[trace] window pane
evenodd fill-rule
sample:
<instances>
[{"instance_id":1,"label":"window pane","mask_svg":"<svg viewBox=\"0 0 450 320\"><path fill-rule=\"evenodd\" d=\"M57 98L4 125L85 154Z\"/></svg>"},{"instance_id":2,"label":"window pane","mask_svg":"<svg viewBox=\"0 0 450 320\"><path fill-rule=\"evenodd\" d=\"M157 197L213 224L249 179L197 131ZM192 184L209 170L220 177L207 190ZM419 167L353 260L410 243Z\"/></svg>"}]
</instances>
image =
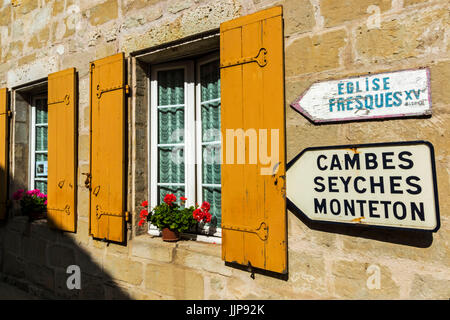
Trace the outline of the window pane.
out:
<instances>
[{"instance_id":1,"label":"window pane","mask_svg":"<svg viewBox=\"0 0 450 320\"><path fill-rule=\"evenodd\" d=\"M221 192L220 188L207 187L203 187L203 201L205 201L209 202L211 206L210 211L210 212L212 216L211 221L209 224L213 226L220 227L221 221Z\"/></svg>"},{"instance_id":2,"label":"window pane","mask_svg":"<svg viewBox=\"0 0 450 320\"><path fill-rule=\"evenodd\" d=\"M45 124L48 122L47 117L47 99L37 99L36 102L36 123L39 124Z\"/></svg>"},{"instance_id":3,"label":"window pane","mask_svg":"<svg viewBox=\"0 0 450 320\"><path fill-rule=\"evenodd\" d=\"M158 182L163 183L185 183L184 148L174 147L165 147L163 148L159 148L159 175Z\"/></svg>"},{"instance_id":4,"label":"window pane","mask_svg":"<svg viewBox=\"0 0 450 320\"><path fill-rule=\"evenodd\" d=\"M161 106L181 104L184 104L184 69L175 69L177 70L162 71L158 72L158 105Z\"/></svg>"},{"instance_id":5,"label":"window pane","mask_svg":"<svg viewBox=\"0 0 450 320\"><path fill-rule=\"evenodd\" d=\"M167 108L159 109L158 114L159 122L158 120L159 132L159 143L165 144L170 143L182 143L184 140L184 107L177 107L175 108Z\"/></svg>"},{"instance_id":6,"label":"window pane","mask_svg":"<svg viewBox=\"0 0 450 320\"><path fill-rule=\"evenodd\" d=\"M36 141L36 151L47 151L47 136L48 138L47 131L47 127L41 126L37 126L35 130L36 138L35 143Z\"/></svg>"},{"instance_id":7,"label":"window pane","mask_svg":"<svg viewBox=\"0 0 450 320\"><path fill-rule=\"evenodd\" d=\"M174 194L177 198L177 203L179 203L179 200L181 196L185 196L185 194L184 187L175 187L177 186L172 187L168 186L169 187L163 186L159 186L158 188L158 192L159 196L158 203L162 203L166 194Z\"/></svg>"},{"instance_id":8,"label":"window pane","mask_svg":"<svg viewBox=\"0 0 450 320\"><path fill-rule=\"evenodd\" d=\"M201 109L202 125L202 141L207 142L216 141L220 141L220 109L221 105L220 101L216 101L209 103L202 103Z\"/></svg>"},{"instance_id":9,"label":"window pane","mask_svg":"<svg viewBox=\"0 0 450 320\"><path fill-rule=\"evenodd\" d=\"M220 145L208 145L203 146L203 150L202 173L203 177L202 182L204 184L220 184L221 182L220 154Z\"/></svg>"},{"instance_id":10,"label":"window pane","mask_svg":"<svg viewBox=\"0 0 450 320\"><path fill-rule=\"evenodd\" d=\"M45 181L35 181L35 188L40 190L42 194L47 194L47 182Z\"/></svg>"},{"instance_id":11,"label":"window pane","mask_svg":"<svg viewBox=\"0 0 450 320\"><path fill-rule=\"evenodd\" d=\"M202 145L202 195L203 201L209 202L211 206L210 211L212 215L210 226L216 227L220 227L221 219L221 190L220 188L221 180L220 151L221 153L220 136L221 123L220 119L221 113L220 88L220 77L219 60L214 61L200 66L201 106L201 112L202 142L207 144ZM220 142L218 144L210 142Z\"/></svg>"},{"instance_id":12,"label":"window pane","mask_svg":"<svg viewBox=\"0 0 450 320\"><path fill-rule=\"evenodd\" d=\"M220 76L219 61L215 59L215 61L205 64L200 67L201 95L201 102L220 98Z\"/></svg>"}]
</instances>

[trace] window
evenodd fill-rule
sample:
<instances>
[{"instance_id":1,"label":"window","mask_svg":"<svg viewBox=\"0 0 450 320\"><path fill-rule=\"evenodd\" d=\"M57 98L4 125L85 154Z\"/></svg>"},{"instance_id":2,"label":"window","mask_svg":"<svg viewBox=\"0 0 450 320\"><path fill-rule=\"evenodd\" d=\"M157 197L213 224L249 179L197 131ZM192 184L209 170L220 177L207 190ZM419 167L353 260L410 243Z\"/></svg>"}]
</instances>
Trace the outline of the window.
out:
<instances>
[{"instance_id":1,"label":"window","mask_svg":"<svg viewBox=\"0 0 450 320\"><path fill-rule=\"evenodd\" d=\"M32 97L31 111L30 154L30 189L38 189L45 194L47 193L47 146L48 129L47 108L47 94Z\"/></svg>"},{"instance_id":2,"label":"window","mask_svg":"<svg viewBox=\"0 0 450 320\"><path fill-rule=\"evenodd\" d=\"M212 219L210 223L193 232L219 236L220 232L221 212L221 190L220 153L221 149L220 122L220 73L218 55L199 59L161 65L152 67L150 90L150 203L151 208L162 202L166 194L172 193L179 197L184 196L188 199L187 205L201 204L205 200L211 204Z\"/></svg>"}]
</instances>

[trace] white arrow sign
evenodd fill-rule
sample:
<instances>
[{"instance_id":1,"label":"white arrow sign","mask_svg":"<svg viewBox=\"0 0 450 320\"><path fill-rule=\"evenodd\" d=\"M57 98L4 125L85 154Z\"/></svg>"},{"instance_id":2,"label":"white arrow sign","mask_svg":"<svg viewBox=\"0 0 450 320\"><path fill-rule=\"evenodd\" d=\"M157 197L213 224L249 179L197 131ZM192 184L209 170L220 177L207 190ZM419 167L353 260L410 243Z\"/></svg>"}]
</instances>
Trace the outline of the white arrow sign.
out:
<instances>
[{"instance_id":1,"label":"white arrow sign","mask_svg":"<svg viewBox=\"0 0 450 320\"><path fill-rule=\"evenodd\" d=\"M353 224L361 224L397 228L417 229L435 231L439 230L439 211L433 147L430 143L421 141L311 148L304 150L287 165L286 189L289 209L305 216L311 220Z\"/></svg>"},{"instance_id":2,"label":"white arrow sign","mask_svg":"<svg viewBox=\"0 0 450 320\"><path fill-rule=\"evenodd\" d=\"M431 114L431 97L429 69L417 69L377 74L345 79L320 82L314 84L301 96L290 105L313 122L329 122L372 119L377 118L400 117L414 116Z\"/></svg>"}]
</instances>

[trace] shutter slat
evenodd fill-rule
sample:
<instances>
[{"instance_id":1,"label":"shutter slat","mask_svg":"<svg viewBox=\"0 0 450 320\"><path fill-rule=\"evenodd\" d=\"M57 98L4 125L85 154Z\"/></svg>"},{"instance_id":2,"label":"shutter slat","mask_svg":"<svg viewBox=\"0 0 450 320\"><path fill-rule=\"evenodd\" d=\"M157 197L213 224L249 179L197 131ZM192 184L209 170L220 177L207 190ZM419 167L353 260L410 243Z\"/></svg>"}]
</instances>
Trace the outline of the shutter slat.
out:
<instances>
[{"instance_id":1,"label":"shutter slat","mask_svg":"<svg viewBox=\"0 0 450 320\"><path fill-rule=\"evenodd\" d=\"M224 260L280 273L287 273L286 205L285 204L285 139L284 98L284 73L282 11L281 6L262 11L221 24L221 33L222 134L224 138L222 173L222 255ZM231 146L226 129L241 129L253 136L255 149L251 144L252 138L246 138L245 164L236 164L238 148L235 140L234 150L228 150ZM279 156L276 164L271 167L260 157L261 139L263 135L260 130L267 130L267 149L264 153L271 157L271 147L274 143ZM271 141L271 129L277 130L279 141ZM253 61L252 57L265 53L264 60ZM230 163L229 154L234 151L234 164ZM265 169L270 174L261 174ZM252 162L256 157L256 163Z\"/></svg>"},{"instance_id":2,"label":"shutter slat","mask_svg":"<svg viewBox=\"0 0 450 320\"><path fill-rule=\"evenodd\" d=\"M55 228L66 231L76 232L76 219L77 215L76 204L77 181L76 177L77 171L77 110L76 99L77 95L76 84L76 71L74 67L66 70L54 73L48 76L48 155L47 212L49 225Z\"/></svg>"},{"instance_id":3,"label":"shutter slat","mask_svg":"<svg viewBox=\"0 0 450 320\"><path fill-rule=\"evenodd\" d=\"M122 243L125 239L125 114L125 78L124 55L120 53L91 63L91 181L90 226L91 234L96 238L105 239Z\"/></svg>"},{"instance_id":4,"label":"shutter slat","mask_svg":"<svg viewBox=\"0 0 450 320\"><path fill-rule=\"evenodd\" d=\"M2 88L4 89L0 89L0 219L5 219L7 214L8 180L8 131L9 126L8 109L8 92L6 88Z\"/></svg>"}]
</instances>

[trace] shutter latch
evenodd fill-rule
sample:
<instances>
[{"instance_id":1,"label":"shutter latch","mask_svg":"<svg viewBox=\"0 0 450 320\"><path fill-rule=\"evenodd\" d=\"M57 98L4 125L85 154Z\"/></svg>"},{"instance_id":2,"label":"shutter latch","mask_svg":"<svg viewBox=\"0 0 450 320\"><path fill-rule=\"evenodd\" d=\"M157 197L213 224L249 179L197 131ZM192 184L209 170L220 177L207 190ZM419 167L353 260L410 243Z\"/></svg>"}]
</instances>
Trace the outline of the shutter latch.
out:
<instances>
[{"instance_id":1,"label":"shutter latch","mask_svg":"<svg viewBox=\"0 0 450 320\"><path fill-rule=\"evenodd\" d=\"M245 64L255 62L261 67L263 67L267 65L267 61L266 57L267 53L267 49L263 48L261 48L256 56L251 56L243 58L233 61L226 61L220 65L220 68L224 68Z\"/></svg>"},{"instance_id":2,"label":"shutter latch","mask_svg":"<svg viewBox=\"0 0 450 320\"><path fill-rule=\"evenodd\" d=\"M97 91L96 95L98 99L100 99L102 95L102 94L113 91L118 90L124 90L126 95L128 95L130 91L129 85L125 84L127 85L119 86L117 86L109 88L102 89L99 84L98 86L97 84Z\"/></svg>"},{"instance_id":3,"label":"shutter latch","mask_svg":"<svg viewBox=\"0 0 450 320\"><path fill-rule=\"evenodd\" d=\"M117 213L111 212L103 211L100 205L96 205L96 218L99 220L102 216L119 217L124 217L124 213L120 212L121 213ZM126 212L125 213L126 215Z\"/></svg>"},{"instance_id":4,"label":"shutter latch","mask_svg":"<svg viewBox=\"0 0 450 320\"><path fill-rule=\"evenodd\" d=\"M70 95L68 94L66 94L63 99L55 101L48 102L48 106L55 104L64 103L65 105L69 105L70 103Z\"/></svg>"},{"instance_id":5,"label":"shutter latch","mask_svg":"<svg viewBox=\"0 0 450 320\"><path fill-rule=\"evenodd\" d=\"M70 213L70 205L67 204L64 208L65 209L51 208L47 208L48 211L51 211L64 212L68 215L70 215L71 211Z\"/></svg>"},{"instance_id":6,"label":"shutter latch","mask_svg":"<svg viewBox=\"0 0 450 320\"><path fill-rule=\"evenodd\" d=\"M85 187L90 190L91 190L91 174L89 173L83 173L81 174L86 176L85 185Z\"/></svg>"},{"instance_id":7,"label":"shutter latch","mask_svg":"<svg viewBox=\"0 0 450 320\"><path fill-rule=\"evenodd\" d=\"M242 226L238 226L224 225L223 224L222 229L229 230L239 231L251 233L255 233L262 241L266 241L268 237L268 227L266 223L262 222L259 226L258 228L253 228Z\"/></svg>"}]
</instances>

